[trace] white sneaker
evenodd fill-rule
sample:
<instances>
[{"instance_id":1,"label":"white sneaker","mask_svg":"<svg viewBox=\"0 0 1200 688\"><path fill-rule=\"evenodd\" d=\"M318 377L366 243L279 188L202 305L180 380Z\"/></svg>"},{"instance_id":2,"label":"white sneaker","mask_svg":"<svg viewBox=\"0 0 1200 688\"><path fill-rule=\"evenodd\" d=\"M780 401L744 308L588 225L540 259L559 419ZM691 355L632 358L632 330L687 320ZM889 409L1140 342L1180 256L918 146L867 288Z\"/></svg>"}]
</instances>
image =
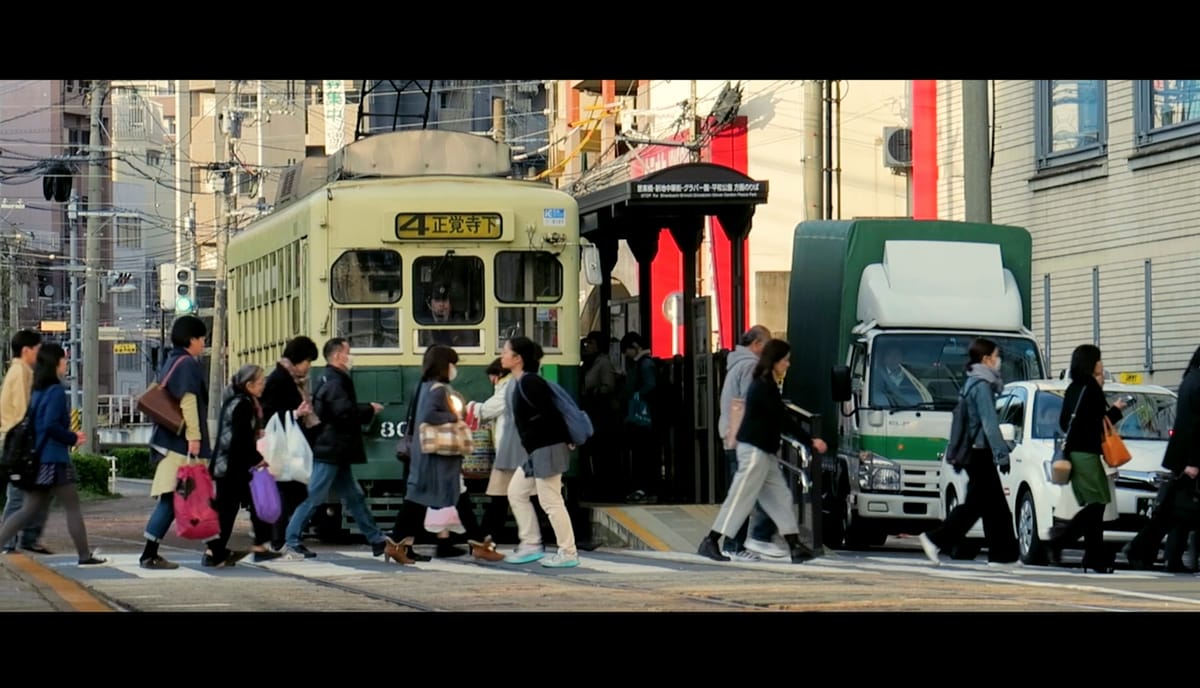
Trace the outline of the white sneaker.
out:
<instances>
[{"instance_id":1,"label":"white sneaker","mask_svg":"<svg viewBox=\"0 0 1200 688\"><path fill-rule=\"evenodd\" d=\"M779 559L790 557L790 553L788 549L780 546L773 542L765 542L748 538L744 544L745 548L761 556Z\"/></svg>"},{"instance_id":2,"label":"white sneaker","mask_svg":"<svg viewBox=\"0 0 1200 688\"><path fill-rule=\"evenodd\" d=\"M918 538L925 554L932 564L936 566L940 565L939 550L933 542L928 537L925 533L921 533Z\"/></svg>"},{"instance_id":3,"label":"white sneaker","mask_svg":"<svg viewBox=\"0 0 1200 688\"><path fill-rule=\"evenodd\" d=\"M724 553L734 561L749 562L759 562L763 560L755 553L745 549L735 552L726 552Z\"/></svg>"},{"instance_id":4,"label":"white sneaker","mask_svg":"<svg viewBox=\"0 0 1200 688\"><path fill-rule=\"evenodd\" d=\"M283 561L303 561L307 558L303 554L285 545L281 551L278 560Z\"/></svg>"},{"instance_id":5,"label":"white sneaker","mask_svg":"<svg viewBox=\"0 0 1200 688\"><path fill-rule=\"evenodd\" d=\"M579 558L577 554L567 554L561 551L548 558L541 559L540 563L543 567L552 568L570 568L579 566Z\"/></svg>"}]
</instances>

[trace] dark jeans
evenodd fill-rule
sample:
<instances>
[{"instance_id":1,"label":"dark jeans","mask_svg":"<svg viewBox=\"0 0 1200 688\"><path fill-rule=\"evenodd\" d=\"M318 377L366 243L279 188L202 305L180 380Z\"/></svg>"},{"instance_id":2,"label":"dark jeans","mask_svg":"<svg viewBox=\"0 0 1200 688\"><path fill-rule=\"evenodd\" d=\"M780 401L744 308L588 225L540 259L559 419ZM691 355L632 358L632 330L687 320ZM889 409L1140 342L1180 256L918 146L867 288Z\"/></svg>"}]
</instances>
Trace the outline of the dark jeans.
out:
<instances>
[{"instance_id":1,"label":"dark jeans","mask_svg":"<svg viewBox=\"0 0 1200 688\"><path fill-rule=\"evenodd\" d=\"M734 538L725 538L723 549L729 552L737 552L742 550L752 523L753 528L749 535L755 540L763 542L770 542L777 531L774 521L769 518L756 501L752 514L746 522L742 524L739 530ZM736 472L738 465L736 449L724 451L727 461L727 484L732 484L733 476Z\"/></svg>"},{"instance_id":2,"label":"dark jeans","mask_svg":"<svg viewBox=\"0 0 1200 688\"><path fill-rule=\"evenodd\" d=\"M966 499L951 512L940 527L928 532L927 536L939 550L948 550L963 540L969 530L982 518L988 553L988 559L992 562L1010 563L1018 560L1019 552L1014 529L1014 521L1004 493L999 474L990 449L972 449L966 469L968 480Z\"/></svg>"},{"instance_id":3,"label":"dark jeans","mask_svg":"<svg viewBox=\"0 0 1200 688\"><path fill-rule=\"evenodd\" d=\"M248 504L254 535L254 544L258 546L268 544L272 539L273 524L262 521L258 518L249 491L249 485L240 474L237 478L224 478L216 480L217 497L214 506L218 514L220 529L219 535L206 543L216 561L222 561L228 554L227 544L232 534L237 516L243 503Z\"/></svg>"}]
</instances>

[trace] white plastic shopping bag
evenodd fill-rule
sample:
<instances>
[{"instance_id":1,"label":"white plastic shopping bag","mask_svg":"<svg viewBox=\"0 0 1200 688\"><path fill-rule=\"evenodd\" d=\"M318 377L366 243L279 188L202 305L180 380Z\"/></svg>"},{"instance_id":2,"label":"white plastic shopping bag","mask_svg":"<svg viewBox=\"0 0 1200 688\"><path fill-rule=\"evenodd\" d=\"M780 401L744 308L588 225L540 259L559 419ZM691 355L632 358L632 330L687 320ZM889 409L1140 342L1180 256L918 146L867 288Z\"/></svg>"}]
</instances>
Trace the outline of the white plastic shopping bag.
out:
<instances>
[{"instance_id":1,"label":"white plastic shopping bag","mask_svg":"<svg viewBox=\"0 0 1200 688\"><path fill-rule=\"evenodd\" d=\"M289 413L287 424L287 459L284 479L308 484L312 472L313 456L311 448L302 430L293 413Z\"/></svg>"},{"instance_id":2,"label":"white plastic shopping bag","mask_svg":"<svg viewBox=\"0 0 1200 688\"><path fill-rule=\"evenodd\" d=\"M258 440L258 448L268 466L268 471L278 482L285 472L288 454L288 439L287 428L279 414L272 414L265 428L263 437Z\"/></svg>"}]
</instances>

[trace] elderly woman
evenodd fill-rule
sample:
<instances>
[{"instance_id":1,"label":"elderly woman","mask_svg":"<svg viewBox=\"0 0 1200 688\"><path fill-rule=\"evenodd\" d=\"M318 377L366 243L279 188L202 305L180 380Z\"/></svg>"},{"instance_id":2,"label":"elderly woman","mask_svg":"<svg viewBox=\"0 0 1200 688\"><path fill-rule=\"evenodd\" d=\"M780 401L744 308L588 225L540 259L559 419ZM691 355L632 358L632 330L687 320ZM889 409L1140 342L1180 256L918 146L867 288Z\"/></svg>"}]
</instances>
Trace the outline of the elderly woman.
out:
<instances>
[{"instance_id":1,"label":"elderly woman","mask_svg":"<svg viewBox=\"0 0 1200 688\"><path fill-rule=\"evenodd\" d=\"M259 519L250 492L252 470L267 466L256 446L263 427L263 411L259 401L265 386L264 370L259 365L244 365L234 376L224 394L218 424L218 430L210 467L216 488L215 508L218 513L220 528L218 536L208 542L202 565L217 567L231 566L246 553L227 549L238 511L244 506L249 509L254 535L254 561L259 562L277 558L281 554L268 548L273 532L273 524Z\"/></svg>"}]
</instances>

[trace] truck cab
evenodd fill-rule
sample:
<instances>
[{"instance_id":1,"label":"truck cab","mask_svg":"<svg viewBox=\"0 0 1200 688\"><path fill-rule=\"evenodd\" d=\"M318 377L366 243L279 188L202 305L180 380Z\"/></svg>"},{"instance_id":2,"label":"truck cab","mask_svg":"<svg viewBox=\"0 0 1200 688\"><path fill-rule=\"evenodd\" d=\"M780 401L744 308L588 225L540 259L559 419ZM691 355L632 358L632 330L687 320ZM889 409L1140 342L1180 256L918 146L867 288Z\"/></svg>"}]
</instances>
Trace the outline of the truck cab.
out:
<instances>
[{"instance_id":1,"label":"truck cab","mask_svg":"<svg viewBox=\"0 0 1200 688\"><path fill-rule=\"evenodd\" d=\"M802 223L797 229L789 305L789 339L798 350L785 393L802 407L820 411L829 451L822 461L822 541L832 548L860 548L883 545L889 535L920 533L944 519L939 490L941 460L949 433L952 413L967 375L968 349L976 337L986 337L1000 346L1004 382L1045 378L1044 357L1029 327L1030 240L1023 228L938 221L872 220Z\"/></svg>"}]
</instances>

